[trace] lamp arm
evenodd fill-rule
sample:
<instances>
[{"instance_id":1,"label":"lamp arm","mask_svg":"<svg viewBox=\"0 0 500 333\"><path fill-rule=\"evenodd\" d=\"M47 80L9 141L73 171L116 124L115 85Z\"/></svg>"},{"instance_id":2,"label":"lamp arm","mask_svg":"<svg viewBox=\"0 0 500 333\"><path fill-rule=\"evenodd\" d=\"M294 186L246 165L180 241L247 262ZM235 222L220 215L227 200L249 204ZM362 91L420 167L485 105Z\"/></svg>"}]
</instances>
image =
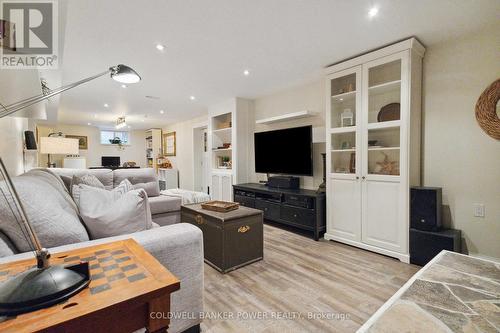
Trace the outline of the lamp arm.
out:
<instances>
[{"instance_id":1,"label":"lamp arm","mask_svg":"<svg viewBox=\"0 0 500 333\"><path fill-rule=\"evenodd\" d=\"M48 94L42 94L28 98L12 104L5 106L3 111L0 111L0 118L2 118L32 105L68 90L78 86L82 84L100 77L114 71L114 68L112 66L111 68L103 72L90 77L67 85L53 90Z\"/></svg>"}]
</instances>

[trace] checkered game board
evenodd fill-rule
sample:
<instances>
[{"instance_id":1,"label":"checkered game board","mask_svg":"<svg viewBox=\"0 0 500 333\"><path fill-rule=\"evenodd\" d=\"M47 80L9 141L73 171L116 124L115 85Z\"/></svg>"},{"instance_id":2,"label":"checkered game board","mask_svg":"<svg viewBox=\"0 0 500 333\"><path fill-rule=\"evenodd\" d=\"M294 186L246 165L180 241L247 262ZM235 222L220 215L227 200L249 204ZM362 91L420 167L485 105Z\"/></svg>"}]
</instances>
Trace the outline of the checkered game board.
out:
<instances>
[{"instance_id":1,"label":"checkered game board","mask_svg":"<svg viewBox=\"0 0 500 333\"><path fill-rule=\"evenodd\" d=\"M72 265L77 264L83 261L88 261L91 275L91 282L89 288L91 295L97 294L113 288L114 286L119 285L122 287L126 284L142 280L148 276L148 272L144 269L132 259L133 255L124 247L123 248L107 249L86 253L82 256L57 257L57 253L51 260L51 264ZM24 269L18 269L2 270L0 265L0 283L9 277L20 273L35 266L24 267Z\"/></svg>"}]
</instances>

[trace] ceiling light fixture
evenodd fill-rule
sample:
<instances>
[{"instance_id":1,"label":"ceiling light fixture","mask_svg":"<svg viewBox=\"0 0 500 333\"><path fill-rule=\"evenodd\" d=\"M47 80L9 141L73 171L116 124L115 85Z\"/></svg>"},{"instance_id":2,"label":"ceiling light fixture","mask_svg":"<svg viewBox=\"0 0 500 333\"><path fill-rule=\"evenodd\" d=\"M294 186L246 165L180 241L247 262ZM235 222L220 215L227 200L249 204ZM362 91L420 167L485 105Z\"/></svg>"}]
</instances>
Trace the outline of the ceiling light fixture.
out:
<instances>
[{"instance_id":1,"label":"ceiling light fixture","mask_svg":"<svg viewBox=\"0 0 500 333\"><path fill-rule=\"evenodd\" d=\"M164 114L164 110L160 110L160 112L159 110L160 114Z\"/></svg>"},{"instance_id":2,"label":"ceiling light fixture","mask_svg":"<svg viewBox=\"0 0 500 333\"><path fill-rule=\"evenodd\" d=\"M93 124L89 122L89 123L86 124L89 126L91 126Z\"/></svg>"},{"instance_id":3,"label":"ceiling light fixture","mask_svg":"<svg viewBox=\"0 0 500 333\"><path fill-rule=\"evenodd\" d=\"M165 46L161 44L156 44L156 46L157 50L162 51L164 50Z\"/></svg>"},{"instance_id":4,"label":"ceiling light fixture","mask_svg":"<svg viewBox=\"0 0 500 333\"><path fill-rule=\"evenodd\" d=\"M378 8L374 6L375 7L370 8L369 12L368 13L369 18L371 18L375 17L378 13Z\"/></svg>"},{"instance_id":5,"label":"ceiling light fixture","mask_svg":"<svg viewBox=\"0 0 500 333\"><path fill-rule=\"evenodd\" d=\"M109 104L105 103L104 102L104 107L107 108L109 107Z\"/></svg>"},{"instance_id":6,"label":"ceiling light fixture","mask_svg":"<svg viewBox=\"0 0 500 333\"><path fill-rule=\"evenodd\" d=\"M121 86L122 88L126 88L128 87L124 84L122 84Z\"/></svg>"},{"instance_id":7,"label":"ceiling light fixture","mask_svg":"<svg viewBox=\"0 0 500 333\"><path fill-rule=\"evenodd\" d=\"M191 101L193 101L197 98L195 96L191 96L189 97Z\"/></svg>"},{"instance_id":8,"label":"ceiling light fixture","mask_svg":"<svg viewBox=\"0 0 500 333\"><path fill-rule=\"evenodd\" d=\"M246 77L247 76L250 74L249 70L244 70L243 73Z\"/></svg>"},{"instance_id":9,"label":"ceiling light fixture","mask_svg":"<svg viewBox=\"0 0 500 333\"><path fill-rule=\"evenodd\" d=\"M116 122L116 124L115 128L118 129L123 128L127 126L126 122L125 117L119 117Z\"/></svg>"}]
</instances>

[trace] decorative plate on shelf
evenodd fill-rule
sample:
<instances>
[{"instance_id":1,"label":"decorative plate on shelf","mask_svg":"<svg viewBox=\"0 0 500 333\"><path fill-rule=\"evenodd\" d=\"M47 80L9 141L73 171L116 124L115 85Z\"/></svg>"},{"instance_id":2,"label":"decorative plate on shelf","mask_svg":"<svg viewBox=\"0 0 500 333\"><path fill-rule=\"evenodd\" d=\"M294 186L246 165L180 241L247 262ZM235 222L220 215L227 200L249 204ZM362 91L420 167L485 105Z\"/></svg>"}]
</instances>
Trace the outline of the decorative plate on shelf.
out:
<instances>
[{"instance_id":1,"label":"decorative plate on shelf","mask_svg":"<svg viewBox=\"0 0 500 333\"><path fill-rule=\"evenodd\" d=\"M400 120L400 103L391 103L382 107L379 112L377 116L377 121L380 122L399 120Z\"/></svg>"}]
</instances>

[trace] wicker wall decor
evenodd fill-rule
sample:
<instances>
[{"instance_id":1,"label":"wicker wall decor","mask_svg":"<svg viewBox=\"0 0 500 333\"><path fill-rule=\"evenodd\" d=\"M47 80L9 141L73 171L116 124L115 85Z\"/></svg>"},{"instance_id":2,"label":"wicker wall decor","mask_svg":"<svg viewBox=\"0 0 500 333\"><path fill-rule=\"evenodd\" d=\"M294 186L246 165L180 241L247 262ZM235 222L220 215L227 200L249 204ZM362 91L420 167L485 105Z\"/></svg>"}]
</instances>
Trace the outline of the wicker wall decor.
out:
<instances>
[{"instance_id":1,"label":"wicker wall decor","mask_svg":"<svg viewBox=\"0 0 500 333\"><path fill-rule=\"evenodd\" d=\"M496 112L497 104L500 98L500 79L496 79L488 88L486 88L479 98L476 104L475 111L476 118L479 125L488 135L497 140L500 140L500 119Z\"/></svg>"}]
</instances>

